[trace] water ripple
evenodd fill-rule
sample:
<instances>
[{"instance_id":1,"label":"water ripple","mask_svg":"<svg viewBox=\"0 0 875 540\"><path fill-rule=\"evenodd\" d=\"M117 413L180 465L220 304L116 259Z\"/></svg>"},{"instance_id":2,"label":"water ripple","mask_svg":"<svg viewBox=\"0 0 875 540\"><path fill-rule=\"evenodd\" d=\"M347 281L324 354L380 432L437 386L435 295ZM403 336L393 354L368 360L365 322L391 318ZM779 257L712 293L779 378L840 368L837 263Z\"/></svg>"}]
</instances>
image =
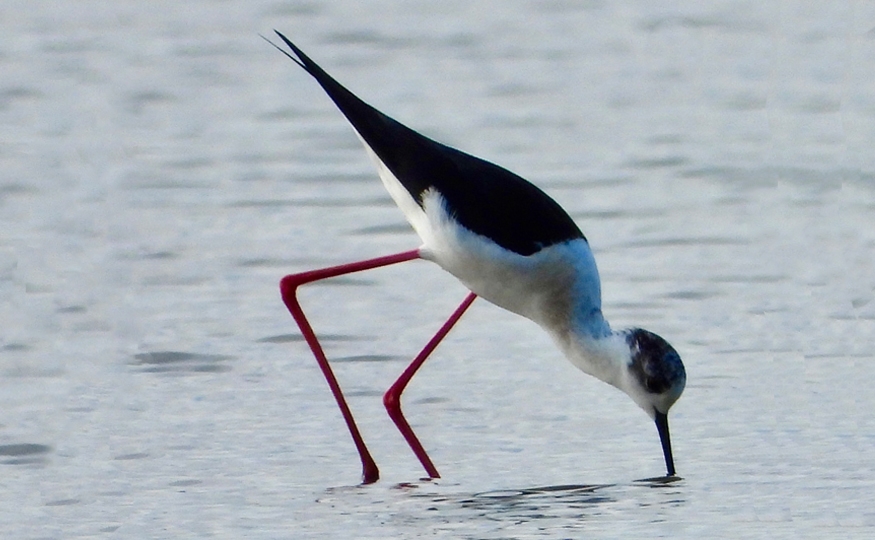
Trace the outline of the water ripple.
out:
<instances>
[{"instance_id":1,"label":"water ripple","mask_svg":"<svg viewBox=\"0 0 875 540\"><path fill-rule=\"evenodd\" d=\"M221 363L233 359L233 356L201 354L173 351L158 351L133 355L135 360L131 365L141 367L140 371L150 373L206 373L210 372L214 373L230 371L231 367Z\"/></svg>"},{"instance_id":2,"label":"water ripple","mask_svg":"<svg viewBox=\"0 0 875 540\"><path fill-rule=\"evenodd\" d=\"M296 343L305 342L305 338L300 334L280 334L282 335L269 336L255 340L260 343ZM342 334L321 334L317 336L320 342L333 342L371 340L374 338Z\"/></svg>"},{"instance_id":3,"label":"water ripple","mask_svg":"<svg viewBox=\"0 0 875 540\"><path fill-rule=\"evenodd\" d=\"M372 354L368 355L354 355L332 358L331 361L335 363L359 363L382 362L387 362L402 361L406 358L395 355L387 355Z\"/></svg>"},{"instance_id":4,"label":"water ripple","mask_svg":"<svg viewBox=\"0 0 875 540\"><path fill-rule=\"evenodd\" d=\"M675 237L655 238L636 240L623 243L622 246L631 248L640 247L688 246L704 245L711 246L740 245L745 245L750 242L744 238L734 237L717 237L719 236L707 237Z\"/></svg>"},{"instance_id":5,"label":"water ripple","mask_svg":"<svg viewBox=\"0 0 875 540\"><path fill-rule=\"evenodd\" d=\"M0 458L5 458L0 463L8 465L38 465L45 464L47 460L45 454L48 454L52 449L50 446L41 444L31 443L18 443L14 444L0 445Z\"/></svg>"}]
</instances>

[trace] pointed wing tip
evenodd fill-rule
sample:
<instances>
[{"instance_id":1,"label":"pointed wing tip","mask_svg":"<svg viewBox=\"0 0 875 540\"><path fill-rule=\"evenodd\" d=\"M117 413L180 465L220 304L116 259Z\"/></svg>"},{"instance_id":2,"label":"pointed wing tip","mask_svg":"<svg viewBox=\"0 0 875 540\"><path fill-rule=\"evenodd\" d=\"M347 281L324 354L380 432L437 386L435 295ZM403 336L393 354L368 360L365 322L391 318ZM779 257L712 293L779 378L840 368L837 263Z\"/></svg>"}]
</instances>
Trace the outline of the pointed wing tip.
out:
<instances>
[{"instance_id":1,"label":"pointed wing tip","mask_svg":"<svg viewBox=\"0 0 875 540\"><path fill-rule=\"evenodd\" d=\"M294 52L303 64L308 65L313 63L308 56L289 39L285 35L278 31L279 30L274 29L274 31L279 38Z\"/></svg>"},{"instance_id":2,"label":"pointed wing tip","mask_svg":"<svg viewBox=\"0 0 875 540\"><path fill-rule=\"evenodd\" d=\"M295 47L291 43L289 39L277 29L273 29L274 33L284 42L291 47Z\"/></svg>"},{"instance_id":3,"label":"pointed wing tip","mask_svg":"<svg viewBox=\"0 0 875 540\"><path fill-rule=\"evenodd\" d=\"M259 36L287 57L303 68L309 71L307 64L311 62L308 57L285 36L280 32L274 28L274 31L292 51L297 57L291 54L262 34L258 34Z\"/></svg>"}]
</instances>

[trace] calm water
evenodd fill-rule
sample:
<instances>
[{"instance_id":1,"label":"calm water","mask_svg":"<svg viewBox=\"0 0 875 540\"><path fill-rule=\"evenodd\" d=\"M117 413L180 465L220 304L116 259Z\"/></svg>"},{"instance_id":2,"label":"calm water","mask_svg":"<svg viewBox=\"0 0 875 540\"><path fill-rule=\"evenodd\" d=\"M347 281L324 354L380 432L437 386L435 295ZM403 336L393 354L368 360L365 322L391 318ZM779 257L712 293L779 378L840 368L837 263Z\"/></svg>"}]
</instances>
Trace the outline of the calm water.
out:
<instances>
[{"instance_id":1,"label":"calm water","mask_svg":"<svg viewBox=\"0 0 875 540\"><path fill-rule=\"evenodd\" d=\"M668 2L386 2L3 2L0 11L0 534L4 538L552 538L579 537L871 538L875 530L875 391L875 69L875 7L817 2L732 2L710 7ZM423 132L507 166L542 186L574 215L592 243L602 273L606 314L615 327L642 325L670 339L686 361L689 383L671 418L680 481L665 485L635 481L664 471L658 439L650 420L624 395L575 371L534 325L478 301L406 393L406 412L445 478L420 482L421 469L382 410L380 395L466 291L425 261L305 289L303 297L384 475L379 484L360 488L357 457L326 386L278 296L277 282L285 273L413 248L419 243L391 203L354 135L314 82L257 36L279 28L365 99Z\"/></svg>"}]
</instances>

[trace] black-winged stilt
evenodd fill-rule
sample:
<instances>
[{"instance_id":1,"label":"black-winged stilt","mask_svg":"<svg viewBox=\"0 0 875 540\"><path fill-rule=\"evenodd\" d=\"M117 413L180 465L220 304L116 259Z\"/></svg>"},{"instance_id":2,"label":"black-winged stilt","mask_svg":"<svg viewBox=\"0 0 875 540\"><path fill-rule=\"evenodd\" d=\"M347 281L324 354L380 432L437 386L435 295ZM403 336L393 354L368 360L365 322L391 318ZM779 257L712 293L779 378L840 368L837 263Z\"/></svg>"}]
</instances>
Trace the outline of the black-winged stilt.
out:
<instances>
[{"instance_id":1,"label":"black-winged stilt","mask_svg":"<svg viewBox=\"0 0 875 540\"><path fill-rule=\"evenodd\" d=\"M316 79L350 123L376 165L382 182L424 243L418 249L358 262L286 276L281 281L282 297L313 352L338 403L362 459L364 483L372 483L380 477L377 467L368 451L322 349L296 298L298 285L420 258L434 262L462 282L471 292L386 393L383 400L389 414L432 479L440 475L401 412L400 397L408 381L478 296L535 322L546 331L569 360L581 370L627 393L655 422L661 441L668 477L675 474L666 414L685 388L685 369L677 352L663 338L640 328L613 331L601 313L600 279L589 243L569 215L551 198L534 185L506 169L427 138L368 105L337 82L281 33L276 32L292 53L272 44Z\"/></svg>"}]
</instances>

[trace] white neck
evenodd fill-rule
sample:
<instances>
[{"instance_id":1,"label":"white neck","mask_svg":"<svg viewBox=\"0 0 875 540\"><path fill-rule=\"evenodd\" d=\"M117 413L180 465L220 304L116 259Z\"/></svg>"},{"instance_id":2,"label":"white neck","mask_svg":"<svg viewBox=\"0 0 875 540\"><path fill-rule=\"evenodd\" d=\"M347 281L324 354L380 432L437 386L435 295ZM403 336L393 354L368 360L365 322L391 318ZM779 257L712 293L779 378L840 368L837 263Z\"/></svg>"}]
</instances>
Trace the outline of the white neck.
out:
<instances>
[{"instance_id":1,"label":"white neck","mask_svg":"<svg viewBox=\"0 0 875 540\"><path fill-rule=\"evenodd\" d=\"M559 329L555 328L545 328L569 361L584 372L628 393L628 368L631 358L630 349L623 332L613 332L599 310L587 316L576 318L569 327Z\"/></svg>"}]
</instances>

